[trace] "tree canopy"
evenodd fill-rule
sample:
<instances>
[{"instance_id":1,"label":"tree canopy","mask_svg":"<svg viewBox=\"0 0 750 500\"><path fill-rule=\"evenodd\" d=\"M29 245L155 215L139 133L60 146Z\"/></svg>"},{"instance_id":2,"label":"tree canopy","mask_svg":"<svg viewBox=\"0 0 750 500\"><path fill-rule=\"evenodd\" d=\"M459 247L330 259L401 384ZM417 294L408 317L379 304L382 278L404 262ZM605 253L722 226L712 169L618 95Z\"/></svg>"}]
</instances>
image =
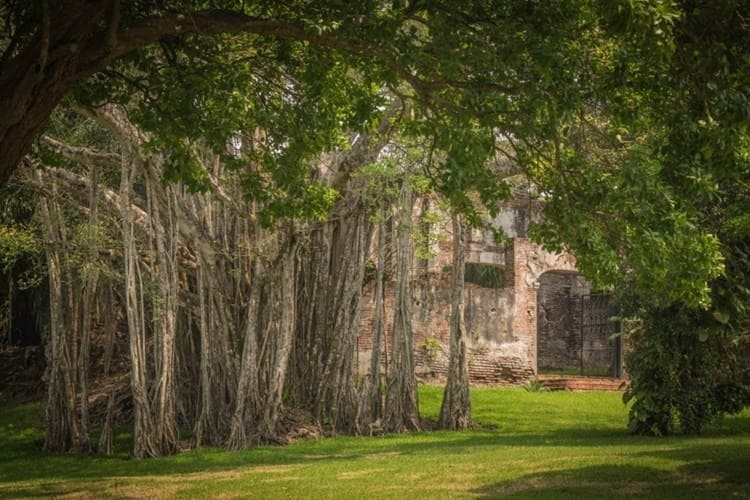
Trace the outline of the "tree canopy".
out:
<instances>
[{"instance_id":1,"label":"tree canopy","mask_svg":"<svg viewBox=\"0 0 750 500\"><path fill-rule=\"evenodd\" d=\"M5 182L59 102L71 93L88 103L127 102L137 107L135 118L154 146L171 151L164 173L167 179L183 178L199 189L207 186L205 174L189 152L198 143L223 155L230 140L254 144L243 152L268 166L265 177L245 171L244 184L248 196L263 198L284 194L269 209L279 215L297 215L306 210L322 215L332 193L305 180L307 164L321 152L343 144L343 132L370 130L383 117L385 88L409 104L399 126L433 153L432 180L455 204L471 212L470 191L490 207L508 192L487 164L501 146L548 195L548 220L536 234L554 248L569 247L578 255L581 267L601 286L628 281L642 294L706 305L709 299L707 282L722 272L721 258L715 234L700 227L698 202L707 203L718 194L716 186L742 173L740 151L746 149L746 6L741 2L723 2L706 6L668 2L643 3L622 0L541 2L514 1L428 2L122 2L117 0L5 2L1 35L0 102L6 111L0 119L0 180ZM227 160L241 166L247 159L224 154ZM262 139L251 134L262 129Z\"/></svg>"},{"instance_id":2,"label":"tree canopy","mask_svg":"<svg viewBox=\"0 0 750 500\"><path fill-rule=\"evenodd\" d=\"M750 226L747 215L747 185L750 162L750 57L750 4L741 0L716 2L615 0L505 1L235 1L7 0L0 7L0 183L6 182L63 101L92 116L114 103L126 110L131 132L112 126L110 132L144 158L159 157L153 172L167 181L181 180L194 192L221 188L208 159L216 157L238 183L246 200L259 203L258 219L267 225L279 220L321 219L329 215L344 182L324 182L321 172L323 154L354 149L359 139L397 128L400 138L423 151L425 170L431 182L471 224L479 224L481 209L492 215L509 190L499 174L498 160L509 159L535 186L545 205L545 218L534 230L534 237L554 250L572 249L583 272L600 288L618 289L632 311L644 317L675 310L722 325L719 329L744 332L745 271L745 244Z\"/></svg>"}]
</instances>

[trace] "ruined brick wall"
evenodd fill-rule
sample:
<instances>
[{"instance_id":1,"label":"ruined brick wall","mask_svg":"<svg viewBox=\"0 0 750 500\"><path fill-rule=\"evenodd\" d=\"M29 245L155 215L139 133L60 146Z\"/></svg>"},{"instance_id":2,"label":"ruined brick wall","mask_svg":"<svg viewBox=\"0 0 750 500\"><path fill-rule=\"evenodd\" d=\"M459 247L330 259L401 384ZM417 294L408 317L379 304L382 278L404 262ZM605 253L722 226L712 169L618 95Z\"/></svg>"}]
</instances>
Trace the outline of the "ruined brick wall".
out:
<instances>
[{"instance_id":1,"label":"ruined brick wall","mask_svg":"<svg viewBox=\"0 0 750 500\"><path fill-rule=\"evenodd\" d=\"M493 289L467 284L465 288L465 327L470 336L470 370L473 381L500 384L526 379L531 374L524 350L511 335L509 314L511 299L508 288ZM442 378L447 373L448 351L450 336L450 277L447 273L414 280L412 284L412 322L418 375L427 378L431 377ZM364 375L369 370L374 328L374 283L366 287L362 302L361 326L358 338L358 372ZM395 287L390 283L386 288L386 332L390 332L392 324L392 307L395 296ZM381 360L385 370L386 355ZM390 348L390 336L386 340Z\"/></svg>"},{"instance_id":2,"label":"ruined brick wall","mask_svg":"<svg viewBox=\"0 0 750 500\"><path fill-rule=\"evenodd\" d=\"M465 284L465 325L470 339L470 374L473 382L497 384L512 384L525 380L536 372L537 292L540 276L550 269L564 269L571 271L575 269L573 256L552 254L522 238L514 238L508 248L503 248L507 280L502 288L486 288L469 283ZM449 339L450 303L450 271L413 278L412 284L412 316L418 375L425 377L442 377L446 374ZM358 372L364 375L369 370L374 321L374 283L369 283L365 290L362 302L361 326L358 338ZM386 333L391 330L392 308L395 292L394 284L387 284L386 289ZM385 368L387 356L382 359Z\"/></svg>"},{"instance_id":3,"label":"ruined brick wall","mask_svg":"<svg viewBox=\"0 0 750 500\"><path fill-rule=\"evenodd\" d=\"M513 271L507 273L507 286L512 290L513 302L513 307L511 311L512 323L511 328L514 337L526 347L528 360L534 371L537 373L537 292L540 287L539 280L544 273L553 270L576 271L575 258L570 254L555 254L546 251L526 238L513 238L506 254L507 269Z\"/></svg>"},{"instance_id":4,"label":"ruined brick wall","mask_svg":"<svg viewBox=\"0 0 750 500\"><path fill-rule=\"evenodd\" d=\"M504 267L505 283L499 288L487 288L468 283L465 287L465 325L470 338L470 375L473 382L500 384L511 384L523 381L537 372L537 291L543 274L551 270L576 271L574 256L567 254L553 254L530 242L527 236L528 224L539 217L539 204L523 192L519 192L514 200L508 203L495 222L510 238L508 244L501 245L493 241L491 231L473 230L467 243L467 261ZM418 374L423 377L445 377L448 360L452 247L449 218L444 214L443 221L430 228L439 236L431 248L435 256L426 262L415 258L412 280L412 302L414 345ZM363 293L357 364L359 373L364 375L369 370L374 320L374 283L369 283ZM392 283L386 286L386 332L390 332L395 289ZM418 205L417 220L426 205ZM387 358L385 354L381 360L385 368Z\"/></svg>"},{"instance_id":5,"label":"ruined brick wall","mask_svg":"<svg viewBox=\"0 0 750 500\"><path fill-rule=\"evenodd\" d=\"M493 221L494 226L501 229L507 238L511 240L515 238L527 238L529 225L541 218L541 204L536 200L530 197L526 190L520 189L515 191L513 199L504 203L503 208L497 217ZM432 204L417 203L415 211L415 223L419 220L425 210L434 211L441 215L442 221L434 225L431 229L435 241L431 248L433 256L426 264L416 259L414 269L424 269L429 273L441 273L452 261L452 249L451 226L449 215ZM494 241L493 233L486 229L472 229L469 233L466 252L466 261L471 262L506 266L507 247Z\"/></svg>"},{"instance_id":6,"label":"ruined brick wall","mask_svg":"<svg viewBox=\"0 0 750 500\"><path fill-rule=\"evenodd\" d=\"M503 354L497 350L486 347L469 348L469 376L472 383L503 386L520 384L534 376L533 370L521 358L507 354ZM441 345L438 350L429 345L424 345L415 350L416 372L420 380L444 382L447 377L449 361L449 354L447 346Z\"/></svg>"}]
</instances>

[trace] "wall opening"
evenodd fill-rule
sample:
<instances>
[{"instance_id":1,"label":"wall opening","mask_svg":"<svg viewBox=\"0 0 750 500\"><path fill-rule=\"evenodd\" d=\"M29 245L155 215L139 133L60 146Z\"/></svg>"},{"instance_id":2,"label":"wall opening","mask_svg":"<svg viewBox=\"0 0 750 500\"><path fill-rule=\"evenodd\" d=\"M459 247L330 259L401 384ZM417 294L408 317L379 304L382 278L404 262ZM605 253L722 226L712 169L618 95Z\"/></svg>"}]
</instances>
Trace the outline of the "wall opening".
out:
<instances>
[{"instance_id":1,"label":"wall opening","mask_svg":"<svg viewBox=\"0 0 750 500\"><path fill-rule=\"evenodd\" d=\"M560 271L549 271L540 276L537 297L537 365L539 374L599 376L619 377L621 373L621 353L620 338L617 334L616 310L608 295L591 293L591 288L580 273Z\"/></svg>"},{"instance_id":2,"label":"wall opening","mask_svg":"<svg viewBox=\"0 0 750 500\"><path fill-rule=\"evenodd\" d=\"M504 266L495 264L471 262L466 262L464 267L465 271L465 282L474 284L486 288L491 288L496 289L503 288L505 284L504 279L504 275L505 271Z\"/></svg>"}]
</instances>

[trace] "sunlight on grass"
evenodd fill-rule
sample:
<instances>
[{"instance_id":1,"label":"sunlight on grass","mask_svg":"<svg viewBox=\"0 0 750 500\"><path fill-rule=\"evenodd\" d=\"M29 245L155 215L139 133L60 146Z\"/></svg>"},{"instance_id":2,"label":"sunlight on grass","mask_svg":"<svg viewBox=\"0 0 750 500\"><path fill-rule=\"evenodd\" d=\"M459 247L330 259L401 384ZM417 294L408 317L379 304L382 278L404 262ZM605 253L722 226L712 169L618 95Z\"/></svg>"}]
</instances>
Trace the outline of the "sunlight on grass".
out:
<instances>
[{"instance_id":1,"label":"sunlight on grass","mask_svg":"<svg viewBox=\"0 0 750 500\"><path fill-rule=\"evenodd\" d=\"M516 498L607 498L632 495L657 498L750 497L750 480L746 472L750 459L750 412L722 420L700 437L639 438L625 435L626 409L618 393L529 393L519 389L473 389L473 407L477 428L456 433L440 431L375 438L339 437L314 441L301 441L285 447L259 447L235 454L208 448L161 459L137 461L127 458L127 434L118 438L119 454L114 457L49 456L39 451L43 439L41 407L37 404L0 407L0 496L19 497L69 495L79 497L366 498L487 498L505 496ZM423 417L428 421L438 418L442 389L422 386L420 394Z\"/></svg>"}]
</instances>

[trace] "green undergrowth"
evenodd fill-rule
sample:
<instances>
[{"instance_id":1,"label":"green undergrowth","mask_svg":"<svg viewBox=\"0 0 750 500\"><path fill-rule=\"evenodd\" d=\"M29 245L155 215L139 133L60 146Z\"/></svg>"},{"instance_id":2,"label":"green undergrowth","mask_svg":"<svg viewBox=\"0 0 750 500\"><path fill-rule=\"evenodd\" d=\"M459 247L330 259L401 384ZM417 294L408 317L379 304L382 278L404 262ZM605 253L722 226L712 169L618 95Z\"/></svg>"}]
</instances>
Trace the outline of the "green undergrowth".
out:
<instances>
[{"instance_id":1,"label":"green undergrowth","mask_svg":"<svg viewBox=\"0 0 750 500\"><path fill-rule=\"evenodd\" d=\"M380 437L337 437L299 442L283 447L268 446L232 453L214 449L203 449L161 459L133 460L128 455L130 436L125 430L117 435L117 456L111 457L43 454L40 449L43 438L41 405L0 406L0 497L65 496L107 498L189 497L268 498L606 498L626 496L660 498L750 498L750 412L722 420L697 437L642 438L625 434L627 411L618 393L527 392L519 388L507 389L476 388L472 392L476 429L457 432L436 431ZM437 419L442 392L440 388L422 387L420 394L423 417L428 423Z\"/></svg>"}]
</instances>

